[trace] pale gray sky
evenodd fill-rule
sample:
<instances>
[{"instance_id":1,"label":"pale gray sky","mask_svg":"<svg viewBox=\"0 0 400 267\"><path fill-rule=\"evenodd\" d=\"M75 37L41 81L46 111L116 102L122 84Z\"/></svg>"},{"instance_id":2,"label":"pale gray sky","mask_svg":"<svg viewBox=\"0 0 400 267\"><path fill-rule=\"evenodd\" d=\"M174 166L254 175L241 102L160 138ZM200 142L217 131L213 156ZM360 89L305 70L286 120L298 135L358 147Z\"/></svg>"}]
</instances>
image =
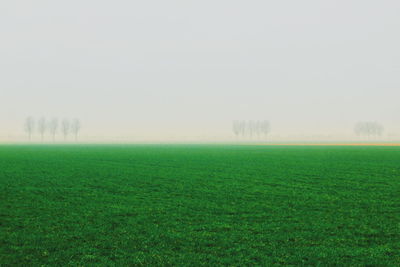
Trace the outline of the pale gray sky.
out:
<instances>
[{"instance_id":1,"label":"pale gray sky","mask_svg":"<svg viewBox=\"0 0 400 267\"><path fill-rule=\"evenodd\" d=\"M183 1L81 0L58 1L50 0L1 0L0 8L0 137L23 135L22 124L27 115L38 117L79 117L82 121L84 134L91 136L150 136L161 139L167 137L231 136L231 121L237 119L270 119L274 135L351 135L354 122L361 120L376 120L385 125L386 133L400 133L400 0L347 0L325 1L317 0L251 1L223 0Z\"/></svg>"}]
</instances>

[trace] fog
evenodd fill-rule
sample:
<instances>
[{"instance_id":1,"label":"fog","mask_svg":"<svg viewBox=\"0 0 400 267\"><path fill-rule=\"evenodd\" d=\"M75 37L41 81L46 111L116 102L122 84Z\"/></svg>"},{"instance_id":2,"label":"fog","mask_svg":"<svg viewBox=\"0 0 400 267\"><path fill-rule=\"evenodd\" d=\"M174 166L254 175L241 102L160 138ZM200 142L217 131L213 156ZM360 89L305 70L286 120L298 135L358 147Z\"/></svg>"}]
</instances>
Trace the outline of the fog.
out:
<instances>
[{"instance_id":1,"label":"fog","mask_svg":"<svg viewBox=\"0 0 400 267\"><path fill-rule=\"evenodd\" d=\"M182 141L233 140L232 120L268 120L271 125L270 140L350 140L355 138L354 125L360 121L377 121L385 127L383 139L400 139L400 2L395 0L279 1L210 0L196 1L131 1L75 0L65 1L35 0L2 0L0 6L0 141L8 142L26 140L23 125L26 116L54 118L79 118L82 123L81 138L85 141L112 141L171 140Z\"/></svg>"}]
</instances>

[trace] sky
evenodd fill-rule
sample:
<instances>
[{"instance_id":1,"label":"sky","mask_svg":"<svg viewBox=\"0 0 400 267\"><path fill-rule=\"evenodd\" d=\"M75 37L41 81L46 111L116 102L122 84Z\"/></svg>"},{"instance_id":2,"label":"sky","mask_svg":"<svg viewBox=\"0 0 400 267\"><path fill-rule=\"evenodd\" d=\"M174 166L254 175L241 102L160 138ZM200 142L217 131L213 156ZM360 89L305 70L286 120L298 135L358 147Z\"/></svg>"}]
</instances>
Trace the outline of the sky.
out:
<instances>
[{"instance_id":1,"label":"sky","mask_svg":"<svg viewBox=\"0 0 400 267\"><path fill-rule=\"evenodd\" d=\"M183 1L73 0L65 1L43 0L1 0L0 5L0 140L22 140L25 136L23 125L26 116L53 118L79 118L82 123L82 138L104 140L229 140L233 138L232 120L270 120L272 139L330 138L343 139L353 138L354 124L360 121L377 121L384 125L386 137L400 136L400 1L394 0L343 0L329 1L313 0L253 1L223 0Z\"/></svg>"}]
</instances>

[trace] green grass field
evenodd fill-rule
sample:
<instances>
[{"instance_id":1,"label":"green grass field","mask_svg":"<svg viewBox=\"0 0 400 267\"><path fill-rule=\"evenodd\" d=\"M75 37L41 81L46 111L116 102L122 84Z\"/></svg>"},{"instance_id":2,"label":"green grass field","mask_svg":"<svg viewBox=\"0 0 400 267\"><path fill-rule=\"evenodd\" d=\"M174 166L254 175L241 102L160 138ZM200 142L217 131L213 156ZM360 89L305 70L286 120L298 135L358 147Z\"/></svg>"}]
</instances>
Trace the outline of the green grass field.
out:
<instances>
[{"instance_id":1,"label":"green grass field","mask_svg":"<svg viewBox=\"0 0 400 267\"><path fill-rule=\"evenodd\" d=\"M279 265L310 266L400 266L400 147L324 147L189 145L86 146L0 146L0 266L219 266L264 266Z\"/></svg>"}]
</instances>

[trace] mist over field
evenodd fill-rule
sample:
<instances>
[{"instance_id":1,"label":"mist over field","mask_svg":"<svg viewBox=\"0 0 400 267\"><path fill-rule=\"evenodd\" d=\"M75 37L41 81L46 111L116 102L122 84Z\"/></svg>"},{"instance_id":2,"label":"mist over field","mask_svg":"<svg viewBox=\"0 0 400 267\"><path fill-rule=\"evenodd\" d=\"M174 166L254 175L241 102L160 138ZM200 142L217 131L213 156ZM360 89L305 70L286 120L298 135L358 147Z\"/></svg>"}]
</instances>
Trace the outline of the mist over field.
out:
<instances>
[{"instance_id":1,"label":"mist over field","mask_svg":"<svg viewBox=\"0 0 400 267\"><path fill-rule=\"evenodd\" d=\"M302 0L271 1L261 0L171 0L167 1L91 0L0 0L0 266L244 266L400 266L400 1L396 0Z\"/></svg>"},{"instance_id":2,"label":"mist over field","mask_svg":"<svg viewBox=\"0 0 400 267\"><path fill-rule=\"evenodd\" d=\"M0 142L25 142L24 122L29 115L38 120L44 116L48 122L53 118L73 120L77 118L82 124L79 140L87 142L193 141L231 141L237 139L232 130L232 121L269 121L271 128L267 141L314 140L359 140L354 131L358 122L377 122L385 128L378 140L389 141L400 140L400 15L400 2L393 0L374 1L370 0L338 1L207 1L118 1L90 0L84 1L16 0L0 2ZM40 135L35 131L33 141L40 141ZM62 133L58 132L56 140L63 140ZM46 133L45 140L52 140L50 133Z\"/></svg>"}]
</instances>

